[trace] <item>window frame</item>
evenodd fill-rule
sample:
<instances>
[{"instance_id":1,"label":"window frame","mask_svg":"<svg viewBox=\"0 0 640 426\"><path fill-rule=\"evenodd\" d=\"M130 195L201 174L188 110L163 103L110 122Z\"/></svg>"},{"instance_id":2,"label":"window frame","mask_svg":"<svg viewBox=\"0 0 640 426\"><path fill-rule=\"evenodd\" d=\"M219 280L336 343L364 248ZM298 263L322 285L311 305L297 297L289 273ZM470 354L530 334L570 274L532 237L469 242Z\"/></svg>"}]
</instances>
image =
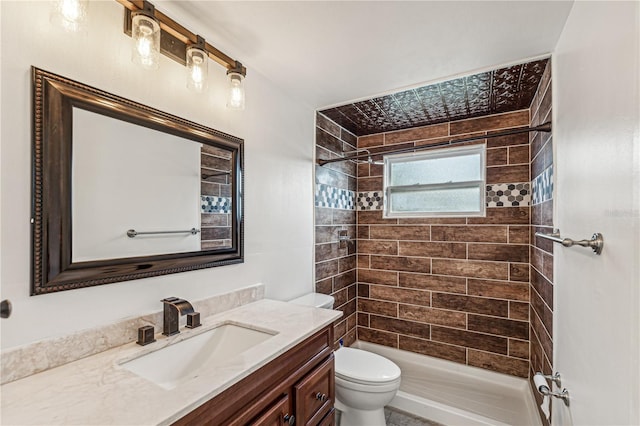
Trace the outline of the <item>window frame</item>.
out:
<instances>
[{"instance_id":1,"label":"window frame","mask_svg":"<svg viewBox=\"0 0 640 426\"><path fill-rule=\"evenodd\" d=\"M486 143L457 147L435 148L431 150L416 152L387 155L383 157L384 162L383 181L383 218L457 217L486 217ZM481 179L477 180L457 182L448 182L429 184L399 185L394 186L390 185L391 175L390 171L393 164L430 159L449 158L465 156L471 154L480 154L480 163ZM407 192L423 189L435 189L476 188L480 190L480 207L478 211L467 211L459 212L449 211L439 212L421 211L401 212L392 210L390 193Z\"/></svg>"}]
</instances>

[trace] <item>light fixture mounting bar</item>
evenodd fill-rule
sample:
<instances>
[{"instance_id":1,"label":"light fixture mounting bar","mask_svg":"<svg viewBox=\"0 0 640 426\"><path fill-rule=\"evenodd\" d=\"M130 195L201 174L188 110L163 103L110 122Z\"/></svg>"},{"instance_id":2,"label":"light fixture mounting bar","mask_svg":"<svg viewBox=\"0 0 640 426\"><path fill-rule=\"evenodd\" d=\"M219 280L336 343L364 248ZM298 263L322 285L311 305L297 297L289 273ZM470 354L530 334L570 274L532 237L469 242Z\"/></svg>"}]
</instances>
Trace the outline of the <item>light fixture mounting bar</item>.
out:
<instances>
[{"instance_id":1,"label":"light fixture mounting bar","mask_svg":"<svg viewBox=\"0 0 640 426\"><path fill-rule=\"evenodd\" d=\"M160 25L161 31L161 53L170 58L186 66L185 54L187 45L198 44L198 35L184 27L168 16L156 9L154 15ZM204 48L207 51L209 58L213 60L224 67L228 70L236 69L239 62L235 60L205 41ZM124 32L131 36L131 22L132 12L143 10L145 1L141 0L115 0L125 7L124 21ZM246 67L241 66L241 74L246 76Z\"/></svg>"}]
</instances>

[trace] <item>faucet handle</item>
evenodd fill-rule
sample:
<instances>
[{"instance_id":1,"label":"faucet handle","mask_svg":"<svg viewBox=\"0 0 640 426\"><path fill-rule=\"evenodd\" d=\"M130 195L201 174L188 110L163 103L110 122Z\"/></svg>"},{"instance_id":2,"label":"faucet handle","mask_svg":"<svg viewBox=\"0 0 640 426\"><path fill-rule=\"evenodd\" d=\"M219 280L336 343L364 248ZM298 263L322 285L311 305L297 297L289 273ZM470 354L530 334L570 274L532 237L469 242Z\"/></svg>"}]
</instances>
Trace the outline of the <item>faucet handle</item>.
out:
<instances>
[{"instance_id":1,"label":"faucet handle","mask_svg":"<svg viewBox=\"0 0 640 426\"><path fill-rule=\"evenodd\" d=\"M137 344L143 346L152 343L156 341L154 337L154 327L150 325L143 326L138 329L138 337Z\"/></svg>"},{"instance_id":2,"label":"faucet handle","mask_svg":"<svg viewBox=\"0 0 640 426\"><path fill-rule=\"evenodd\" d=\"M173 303L179 301L180 299L176 297L167 297L169 298L162 299L161 302L168 303Z\"/></svg>"},{"instance_id":3,"label":"faucet handle","mask_svg":"<svg viewBox=\"0 0 640 426\"><path fill-rule=\"evenodd\" d=\"M194 328L198 327L202 325L200 321L200 313L198 312L187 313L187 322L186 327L189 328Z\"/></svg>"}]
</instances>

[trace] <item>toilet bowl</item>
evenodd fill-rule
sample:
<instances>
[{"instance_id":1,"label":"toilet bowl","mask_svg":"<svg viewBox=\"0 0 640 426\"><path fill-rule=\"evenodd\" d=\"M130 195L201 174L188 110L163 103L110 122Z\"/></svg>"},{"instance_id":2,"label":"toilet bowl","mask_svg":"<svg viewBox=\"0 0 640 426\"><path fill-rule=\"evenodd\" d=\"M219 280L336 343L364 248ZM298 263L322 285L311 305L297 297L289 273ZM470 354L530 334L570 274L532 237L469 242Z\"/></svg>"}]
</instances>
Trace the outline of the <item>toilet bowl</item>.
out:
<instances>
[{"instance_id":1,"label":"toilet bowl","mask_svg":"<svg viewBox=\"0 0 640 426\"><path fill-rule=\"evenodd\" d=\"M343 347L335 351L335 366L336 408L341 411L341 426L385 426L384 407L393 399L400 386L401 374L400 368L393 362L377 354L354 348Z\"/></svg>"},{"instance_id":2,"label":"toilet bowl","mask_svg":"<svg viewBox=\"0 0 640 426\"><path fill-rule=\"evenodd\" d=\"M379 355L355 348L342 347L335 352L335 382L336 400L334 405L340 412L340 426L385 426L384 406L392 400L400 386L401 376L400 368L393 362ZM333 307L334 297L321 294L311 293L290 301L292 303L329 309Z\"/></svg>"}]
</instances>

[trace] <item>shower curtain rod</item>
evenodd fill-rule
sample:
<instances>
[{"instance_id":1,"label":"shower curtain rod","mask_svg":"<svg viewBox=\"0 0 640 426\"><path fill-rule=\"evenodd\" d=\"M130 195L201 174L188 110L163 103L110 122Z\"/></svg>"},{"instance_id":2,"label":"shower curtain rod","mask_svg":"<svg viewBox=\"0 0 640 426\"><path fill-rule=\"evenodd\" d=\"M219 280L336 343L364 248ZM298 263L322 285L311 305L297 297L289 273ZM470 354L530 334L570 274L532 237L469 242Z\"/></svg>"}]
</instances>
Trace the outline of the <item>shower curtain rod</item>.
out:
<instances>
[{"instance_id":1,"label":"shower curtain rod","mask_svg":"<svg viewBox=\"0 0 640 426\"><path fill-rule=\"evenodd\" d=\"M452 139L450 140L432 144L399 149L352 155L340 158L330 159L326 160L320 159L316 162L321 166L331 163L352 160L367 159L371 157L376 156L391 154L412 152L431 149L446 146L450 146L463 143L479 140L525 133L537 131L546 132L551 132L551 122L546 122L538 126L533 127L509 130L488 135L480 135L458 139Z\"/></svg>"}]
</instances>

